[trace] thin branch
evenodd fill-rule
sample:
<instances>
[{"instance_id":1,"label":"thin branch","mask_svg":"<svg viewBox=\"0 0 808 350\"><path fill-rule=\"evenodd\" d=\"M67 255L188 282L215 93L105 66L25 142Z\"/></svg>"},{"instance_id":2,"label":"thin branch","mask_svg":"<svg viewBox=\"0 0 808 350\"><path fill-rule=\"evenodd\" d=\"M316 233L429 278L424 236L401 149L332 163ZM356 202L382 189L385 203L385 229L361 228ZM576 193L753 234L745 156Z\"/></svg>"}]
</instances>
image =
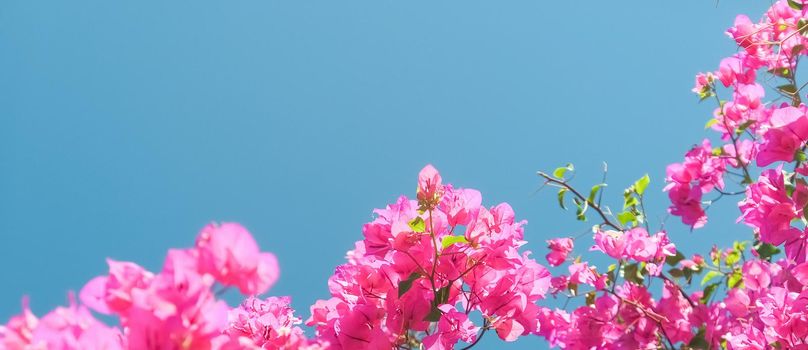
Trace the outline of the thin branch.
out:
<instances>
[{"instance_id":1,"label":"thin branch","mask_svg":"<svg viewBox=\"0 0 808 350\"><path fill-rule=\"evenodd\" d=\"M546 183L556 184L568 190L581 200L586 202L588 205L590 207L598 213L602 219L604 224L613 228L617 230L623 230L623 228L616 224L611 221L603 211L601 207L598 204L594 203L584 196L574 188L568 184L564 181L558 180L553 178L547 174L538 171L538 175L542 177L546 180Z\"/></svg>"}]
</instances>

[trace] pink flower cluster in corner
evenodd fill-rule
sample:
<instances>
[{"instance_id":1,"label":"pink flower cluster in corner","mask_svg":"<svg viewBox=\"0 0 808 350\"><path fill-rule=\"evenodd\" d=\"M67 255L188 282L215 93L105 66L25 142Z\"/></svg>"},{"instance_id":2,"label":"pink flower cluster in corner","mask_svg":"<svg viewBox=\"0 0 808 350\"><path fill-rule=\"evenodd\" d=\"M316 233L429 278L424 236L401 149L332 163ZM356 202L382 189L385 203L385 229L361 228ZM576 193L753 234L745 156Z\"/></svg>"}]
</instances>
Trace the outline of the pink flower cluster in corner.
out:
<instances>
[{"instance_id":1,"label":"pink flower cluster in corner","mask_svg":"<svg viewBox=\"0 0 808 350\"><path fill-rule=\"evenodd\" d=\"M529 257L530 252L522 252L524 221L517 221L510 205L502 204L489 208L482 206L480 192L443 184L439 172L429 165L420 172L416 200L401 196L396 202L376 211L377 218L363 226L364 240L357 242L355 251L350 252L348 263L339 266L328 282L331 299L318 301L311 309L312 315L306 323L315 328L319 339L329 342L334 349L387 349L422 343L425 349L451 349L459 340L468 343L476 340L479 331L494 330L502 340L510 341L537 331L539 307L534 303L544 297L550 286L550 274L544 267ZM473 311L481 312L483 321L475 324L467 315Z\"/></svg>"},{"instance_id":2,"label":"pink flower cluster in corner","mask_svg":"<svg viewBox=\"0 0 808 350\"><path fill-rule=\"evenodd\" d=\"M276 328L276 333L261 331L274 338L257 341L255 337L235 331L236 327L242 331L245 315L260 313L262 323L273 317L278 320L289 318L287 308L264 306L288 304L288 300L270 299L264 302L250 298L252 309L247 309L247 303L232 311L224 301L217 299L214 289L218 284L220 290L233 286L250 295L264 293L274 284L279 275L276 258L271 253L261 252L251 234L243 227L235 223L210 224L200 232L195 248L169 250L161 271L155 274L134 263L108 260L109 274L92 279L81 291L79 304L71 296L70 307L58 308L40 319L31 313L25 301L22 314L11 319L7 325L0 327L0 348L13 350L26 349L232 349L264 346L263 349L298 348L302 345L309 345L307 340L292 328L284 337L276 335L286 329ZM119 319L120 329L106 326L92 316L90 310L103 314L114 315ZM273 328L279 323L270 323Z\"/></svg>"}]
</instances>

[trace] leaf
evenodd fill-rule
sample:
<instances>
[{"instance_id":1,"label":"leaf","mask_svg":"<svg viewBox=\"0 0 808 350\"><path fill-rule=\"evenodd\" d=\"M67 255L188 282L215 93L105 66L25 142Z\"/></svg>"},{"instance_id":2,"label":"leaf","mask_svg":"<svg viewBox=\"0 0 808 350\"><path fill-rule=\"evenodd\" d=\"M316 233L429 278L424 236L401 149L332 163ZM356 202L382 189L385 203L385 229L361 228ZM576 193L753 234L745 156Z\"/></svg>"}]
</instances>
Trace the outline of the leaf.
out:
<instances>
[{"instance_id":1,"label":"leaf","mask_svg":"<svg viewBox=\"0 0 808 350\"><path fill-rule=\"evenodd\" d=\"M624 278L628 281L632 282L636 284L642 284L644 277L639 273L643 270L639 268L638 264L629 264L624 267Z\"/></svg>"},{"instance_id":2,"label":"leaf","mask_svg":"<svg viewBox=\"0 0 808 350\"><path fill-rule=\"evenodd\" d=\"M425 231L425 221L419 216L412 220L408 223L409 227L414 231L412 232L420 233Z\"/></svg>"},{"instance_id":3,"label":"leaf","mask_svg":"<svg viewBox=\"0 0 808 350\"><path fill-rule=\"evenodd\" d=\"M711 119L707 121L709 122L706 123L704 128L707 129L711 128L711 127L717 123L718 123L718 120L714 118Z\"/></svg>"},{"instance_id":4,"label":"leaf","mask_svg":"<svg viewBox=\"0 0 808 350\"><path fill-rule=\"evenodd\" d=\"M442 248L445 249L450 246L456 243L469 243L467 239L462 235L458 235L460 236L444 236L442 240Z\"/></svg>"},{"instance_id":5,"label":"leaf","mask_svg":"<svg viewBox=\"0 0 808 350\"><path fill-rule=\"evenodd\" d=\"M754 125L755 121L753 120L748 120L739 125L739 126L736 131L736 134L740 135L741 134L747 129L751 126Z\"/></svg>"},{"instance_id":6,"label":"leaf","mask_svg":"<svg viewBox=\"0 0 808 350\"><path fill-rule=\"evenodd\" d=\"M713 279L722 275L721 273L717 271L711 270L706 273L701 282L702 286L708 283Z\"/></svg>"},{"instance_id":7,"label":"leaf","mask_svg":"<svg viewBox=\"0 0 808 350\"><path fill-rule=\"evenodd\" d=\"M432 303L432 308L430 312L426 317L425 320L433 322L439 321L442 313L438 307L439 306L446 303L448 300L450 289L450 285L440 288L435 294L435 299Z\"/></svg>"},{"instance_id":8,"label":"leaf","mask_svg":"<svg viewBox=\"0 0 808 350\"><path fill-rule=\"evenodd\" d=\"M730 266L733 265L739 261L741 257L740 251L734 249L729 253L728 253L725 261L726 265Z\"/></svg>"},{"instance_id":9,"label":"leaf","mask_svg":"<svg viewBox=\"0 0 808 350\"><path fill-rule=\"evenodd\" d=\"M796 10L801 10L803 9L803 5L801 1L798 2L797 0L788 0L787 2L789 7Z\"/></svg>"},{"instance_id":10,"label":"leaf","mask_svg":"<svg viewBox=\"0 0 808 350\"><path fill-rule=\"evenodd\" d=\"M758 254L760 258L765 260L770 261L773 256L778 254L781 252L779 248L769 243L761 242L755 249Z\"/></svg>"},{"instance_id":11,"label":"leaf","mask_svg":"<svg viewBox=\"0 0 808 350\"><path fill-rule=\"evenodd\" d=\"M788 78L791 72L790 71L788 68L778 68L768 71L771 73L777 76L785 78Z\"/></svg>"},{"instance_id":12,"label":"leaf","mask_svg":"<svg viewBox=\"0 0 808 350\"><path fill-rule=\"evenodd\" d=\"M803 45L796 45L792 47L791 52L791 56L794 57L799 56L805 48ZM800 32L802 33L800 34L806 34L804 33Z\"/></svg>"},{"instance_id":13,"label":"leaf","mask_svg":"<svg viewBox=\"0 0 808 350\"><path fill-rule=\"evenodd\" d=\"M570 163L566 165L568 166L556 168L553 172L553 176L558 179L564 179L564 176L567 171L573 171L574 169L574 165Z\"/></svg>"},{"instance_id":14,"label":"leaf","mask_svg":"<svg viewBox=\"0 0 808 350\"><path fill-rule=\"evenodd\" d=\"M710 348L710 344L706 341L705 336L705 327L701 326L698 331L698 332L690 341L687 345L688 348L693 349L706 349Z\"/></svg>"},{"instance_id":15,"label":"leaf","mask_svg":"<svg viewBox=\"0 0 808 350\"><path fill-rule=\"evenodd\" d=\"M404 294L409 290L410 290L415 280L422 276L417 272L414 272L410 274L410 275L407 279L400 282L399 281L398 290L398 296L400 297Z\"/></svg>"},{"instance_id":16,"label":"leaf","mask_svg":"<svg viewBox=\"0 0 808 350\"><path fill-rule=\"evenodd\" d=\"M650 178L647 173L646 175L636 181L633 186L634 186L635 191L637 194L642 196L650 182Z\"/></svg>"},{"instance_id":17,"label":"leaf","mask_svg":"<svg viewBox=\"0 0 808 350\"><path fill-rule=\"evenodd\" d=\"M599 190L603 187L607 186L607 184L603 183L592 186L589 196L588 201L592 203L595 203L595 198Z\"/></svg>"},{"instance_id":18,"label":"leaf","mask_svg":"<svg viewBox=\"0 0 808 350\"><path fill-rule=\"evenodd\" d=\"M797 150L794 156L795 159L800 162L804 162L804 161L808 160L808 156L802 151L801 150Z\"/></svg>"},{"instance_id":19,"label":"leaf","mask_svg":"<svg viewBox=\"0 0 808 350\"><path fill-rule=\"evenodd\" d=\"M637 206L639 203L639 202L636 197L632 197L629 197L624 200L624 204L623 208L624 210L628 208Z\"/></svg>"},{"instance_id":20,"label":"leaf","mask_svg":"<svg viewBox=\"0 0 808 350\"><path fill-rule=\"evenodd\" d=\"M688 285L692 282L692 278L694 271L690 269L683 269L682 272L688 284Z\"/></svg>"},{"instance_id":21,"label":"leaf","mask_svg":"<svg viewBox=\"0 0 808 350\"><path fill-rule=\"evenodd\" d=\"M590 306L594 304L596 295L595 291L590 291L592 292L587 293L585 297L586 301L586 305Z\"/></svg>"},{"instance_id":22,"label":"leaf","mask_svg":"<svg viewBox=\"0 0 808 350\"><path fill-rule=\"evenodd\" d=\"M664 262L670 266L675 266L681 261L685 259L685 257L681 252L677 250L676 255L672 256L667 256Z\"/></svg>"},{"instance_id":23,"label":"leaf","mask_svg":"<svg viewBox=\"0 0 808 350\"><path fill-rule=\"evenodd\" d=\"M743 286L743 277L741 271L742 270L736 270L729 276L727 284L728 283L728 288L739 288Z\"/></svg>"},{"instance_id":24,"label":"leaf","mask_svg":"<svg viewBox=\"0 0 808 350\"><path fill-rule=\"evenodd\" d=\"M710 298L712 295L716 290L720 284L721 283L714 283L709 285L704 289L702 297L700 299L700 303L705 304L705 305L709 302Z\"/></svg>"},{"instance_id":25,"label":"leaf","mask_svg":"<svg viewBox=\"0 0 808 350\"><path fill-rule=\"evenodd\" d=\"M787 84L776 87L778 90L788 95L794 96L797 92L797 87L793 84Z\"/></svg>"},{"instance_id":26,"label":"leaf","mask_svg":"<svg viewBox=\"0 0 808 350\"><path fill-rule=\"evenodd\" d=\"M637 220L636 216L632 213L628 211L624 211L622 212L617 214L617 218L620 222L621 224L625 226L628 222L633 222L637 221Z\"/></svg>"},{"instance_id":27,"label":"leaf","mask_svg":"<svg viewBox=\"0 0 808 350\"><path fill-rule=\"evenodd\" d=\"M578 284L574 283L569 283L567 287L568 290L572 296L577 296L578 288Z\"/></svg>"},{"instance_id":28,"label":"leaf","mask_svg":"<svg viewBox=\"0 0 808 350\"><path fill-rule=\"evenodd\" d=\"M805 19L801 19L798 21L797 28L800 34L804 35L808 34L808 21L805 20Z\"/></svg>"},{"instance_id":29,"label":"leaf","mask_svg":"<svg viewBox=\"0 0 808 350\"><path fill-rule=\"evenodd\" d=\"M567 188L561 188L558 193L558 202L561 208L565 210L567 209L565 206L564 202L564 198L567 191L568 191Z\"/></svg>"},{"instance_id":30,"label":"leaf","mask_svg":"<svg viewBox=\"0 0 808 350\"><path fill-rule=\"evenodd\" d=\"M677 268L673 268L668 271L671 276L677 278L683 277L684 275L683 271L682 270Z\"/></svg>"},{"instance_id":31,"label":"leaf","mask_svg":"<svg viewBox=\"0 0 808 350\"><path fill-rule=\"evenodd\" d=\"M586 201L582 201L574 197L574 201L577 207L576 216L577 220L582 221L586 221L586 217L585 215L586 211L588 208L588 202Z\"/></svg>"}]
</instances>

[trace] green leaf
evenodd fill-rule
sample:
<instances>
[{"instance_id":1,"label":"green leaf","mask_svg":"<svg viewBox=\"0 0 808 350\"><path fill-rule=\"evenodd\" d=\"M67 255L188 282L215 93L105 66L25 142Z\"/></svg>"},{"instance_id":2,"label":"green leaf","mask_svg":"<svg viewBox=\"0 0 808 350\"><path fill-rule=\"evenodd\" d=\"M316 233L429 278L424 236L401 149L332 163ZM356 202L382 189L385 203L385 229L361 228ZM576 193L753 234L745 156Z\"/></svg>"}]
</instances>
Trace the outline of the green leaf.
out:
<instances>
[{"instance_id":1,"label":"green leaf","mask_svg":"<svg viewBox=\"0 0 808 350\"><path fill-rule=\"evenodd\" d=\"M568 166L556 168L553 172L553 176L558 179L563 179L566 172L569 171L573 171L574 169L574 165L570 163L566 165Z\"/></svg>"},{"instance_id":2,"label":"green leaf","mask_svg":"<svg viewBox=\"0 0 808 350\"><path fill-rule=\"evenodd\" d=\"M690 269L683 269L682 272L688 284L689 284L692 282L692 278L694 273L694 271Z\"/></svg>"},{"instance_id":3,"label":"green leaf","mask_svg":"<svg viewBox=\"0 0 808 350\"><path fill-rule=\"evenodd\" d=\"M599 190L603 187L607 186L607 184L603 183L592 186L589 196L588 201L592 203L595 203L595 198Z\"/></svg>"},{"instance_id":4,"label":"green leaf","mask_svg":"<svg viewBox=\"0 0 808 350\"><path fill-rule=\"evenodd\" d=\"M466 236L460 235L458 236L444 236L442 240L442 248L445 249L450 246L456 243L469 243L465 237Z\"/></svg>"},{"instance_id":5,"label":"green leaf","mask_svg":"<svg viewBox=\"0 0 808 350\"><path fill-rule=\"evenodd\" d=\"M790 8L797 10L801 10L803 9L803 5L801 1L795 0L788 0L787 2Z\"/></svg>"},{"instance_id":6,"label":"green leaf","mask_svg":"<svg viewBox=\"0 0 808 350\"><path fill-rule=\"evenodd\" d=\"M736 270L729 276L727 284L728 283L728 288L739 288L743 286L743 277L741 271L742 270Z\"/></svg>"},{"instance_id":7,"label":"green leaf","mask_svg":"<svg viewBox=\"0 0 808 350\"><path fill-rule=\"evenodd\" d=\"M705 304L705 305L709 302L710 298L712 295L716 290L720 284L721 283L714 283L709 285L704 289L702 297L700 299L700 303Z\"/></svg>"},{"instance_id":8,"label":"green leaf","mask_svg":"<svg viewBox=\"0 0 808 350\"><path fill-rule=\"evenodd\" d=\"M713 279L722 275L721 273L717 271L711 270L706 273L701 282L702 286L708 283Z\"/></svg>"},{"instance_id":9,"label":"green leaf","mask_svg":"<svg viewBox=\"0 0 808 350\"><path fill-rule=\"evenodd\" d=\"M440 317L442 313L438 307L439 306L446 303L448 300L450 289L450 285L440 288L435 294L435 299L432 303L432 308L427 316L426 316L425 320L432 322L436 322L440 320Z\"/></svg>"},{"instance_id":10,"label":"green leaf","mask_svg":"<svg viewBox=\"0 0 808 350\"><path fill-rule=\"evenodd\" d=\"M638 199L637 198L632 196L632 197L625 198L623 208L624 210L628 208L637 206L639 203Z\"/></svg>"},{"instance_id":11,"label":"green leaf","mask_svg":"<svg viewBox=\"0 0 808 350\"><path fill-rule=\"evenodd\" d=\"M794 157L797 161L802 162L808 160L808 156L802 151L801 150L797 150L795 153Z\"/></svg>"},{"instance_id":12,"label":"green leaf","mask_svg":"<svg viewBox=\"0 0 808 350\"><path fill-rule=\"evenodd\" d=\"M558 193L557 198L558 196L558 202L561 208L565 210L567 209L565 206L564 202L564 198L567 191L568 191L567 188L561 188Z\"/></svg>"},{"instance_id":13,"label":"green leaf","mask_svg":"<svg viewBox=\"0 0 808 350\"><path fill-rule=\"evenodd\" d=\"M718 123L718 120L714 118L711 119L707 121L709 122L706 123L704 128L707 129L711 128L711 127L717 123Z\"/></svg>"},{"instance_id":14,"label":"green leaf","mask_svg":"<svg viewBox=\"0 0 808 350\"><path fill-rule=\"evenodd\" d=\"M634 186L635 192L639 195L643 195L646 189L650 182L650 177L646 174L641 178L636 181L633 186Z\"/></svg>"},{"instance_id":15,"label":"green leaf","mask_svg":"<svg viewBox=\"0 0 808 350\"><path fill-rule=\"evenodd\" d=\"M410 275L407 279L400 282L398 286L398 296L400 297L404 294L409 290L410 290L415 280L422 276L417 272L414 272L410 274Z\"/></svg>"},{"instance_id":16,"label":"green leaf","mask_svg":"<svg viewBox=\"0 0 808 350\"><path fill-rule=\"evenodd\" d=\"M672 256L667 256L664 262L670 266L675 266L681 261L685 259L685 257L681 252L677 250L676 255Z\"/></svg>"},{"instance_id":17,"label":"green leaf","mask_svg":"<svg viewBox=\"0 0 808 350\"><path fill-rule=\"evenodd\" d=\"M797 28L800 34L804 35L808 34L808 21L807 21L804 19L800 19L797 24L798 26Z\"/></svg>"},{"instance_id":18,"label":"green leaf","mask_svg":"<svg viewBox=\"0 0 808 350\"><path fill-rule=\"evenodd\" d=\"M741 134L747 129L755 123L755 121L753 120L747 120L740 125L736 131L736 134L740 135Z\"/></svg>"},{"instance_id":19,"label":"green leaf","mask_svg":"<svg viewBox=\"0 0 808 350\"><path fill-rule=\"evenodd\" d=\"M411 220L408 224L409 226L413 231L414 232L418 233L425 232L425 221L419 216Z\"/></svg>"},{"instance_id":20,"label":"green leaf","mask_svg":"<svg viewBox=\"0 0 808 350\"><path fill-rule=\"evenodd\" d=\"M797 87L793 84L787 84L776 87L778 90L788 95L794 96L797 92Z\"/></svg>"},{"instance_id":21,"label":"green leaf","mask_svg":"<svg viewBox=\"0 0 808 350\"><path fill-rule=\"evenodd\" d=\"M624 211L622 212L617 214L617 218L621 223L624 227L628 223L637 221L637 220L636 216L632 213L628 211Z\"/></svg>"},{"instance_id":22,"label":"green leaf","mask_svg":"<svg viewBox=\"0 0 808 350\"><path fill-rule=\"evenodd\" d=\"M690 341L686 346L690 349L710 349L710 344L706 341L705 336L706 332L703 326L699 328L697 333Z\"/></svg>"},{"instance_id":23,"label":"green leaf","mask_svg":"<svg viewBox=\"0 0 808 350\"><path fill-rule=\"evenodd\" d=\"M777 68L769 71L771 73L775 75L780 77L787 78L789 77L791 72L790 71L788 68Z\"/></svg>"},{"instance_id":24,"label":"green leaf","mask_svg":"<svg viewBox=\"0 0 808 350\"><path fill-rule=\"evenodd\" d=\"M773 256L781 252L779 248L771 244L761 242L755 249L758 254L760 258L765 260L770 261Z\"/></svg>"},{"instance_id":25,"label":"green leaf","mask_svg":"<svg viewBox=\"0 0 808 350\"><path fill-rule=\"evenodd\" d=\"M586 211L588 208L588 202L586 201L582 201L574 197L574 201L577 207L576 216L577 220L582 221L586 221L586 217L585 215Z\"/></svg>"},{"instance_id":26,"label":"green leaf","mask_svg":"<svg viewBox=\"0 0 808 350\"><path fill-rule=\"evenodd\" d=\"M728 253L725 261L726 265L730 266L733 265L739 261L741 257L740 251L733 249L732 251Z\"/></svg>"},{"instance_id":27,"label":"green leaf","mask_svg":"<svg viewBox=\"0 0 808 350\"><path fill-rule=\"evenodd\" d=\"M624 278L628 281L632 282L636 284L642 284L644 278L641 273L642 269L636 264L629 264L624 267Z\"/></svg>"}]
</instances>

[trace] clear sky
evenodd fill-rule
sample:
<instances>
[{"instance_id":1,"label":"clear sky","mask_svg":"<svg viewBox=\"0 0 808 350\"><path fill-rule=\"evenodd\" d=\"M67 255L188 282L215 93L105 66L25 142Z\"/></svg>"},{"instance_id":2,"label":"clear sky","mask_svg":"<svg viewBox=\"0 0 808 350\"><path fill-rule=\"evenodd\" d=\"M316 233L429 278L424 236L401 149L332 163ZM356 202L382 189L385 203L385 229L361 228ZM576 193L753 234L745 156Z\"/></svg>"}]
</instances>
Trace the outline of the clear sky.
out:
<instances>
[{"instance_id":1,"label":"clear sky","mask_svg":"<svg viewBox=\"0 0 808 350\"><path fill-rule=\"evenodd\" d=\"M623 188L647 172L652 177L648 208L656 228L665 215L666 197L661 191L665 164L681 160L689 146L714 133L703 130L713 106L690 93L695 72L715 69L720 59L734 52L735 46L723 33L738 12L759 18L769 1L709 0L673 1L172 1L51 1L7 0L0 2L0 282L0 323L18 311L21 295L31 295L33 310L40 314L66 301L66 290L77 290L89 279L106 271L105 257L134 261L156 271L169 247L190 247L198 230L210 221L238 221L248 227L264 249L278 254L282 279L268 294L293 296L294 305L305 318L314 299L328 297L326 279L361 235L361 225L372 218L371 211L415 190L417 173L427 162L436 165L448 183L482 190L485 205L508 201L527 225L528 246L543 261L546 239L584 232L591 223L581 224L557 207L553 191L534 193L540 183L534 172L573 162L579 170L578 184L585 189L599 180L602 160L610 164L606 201L619 206ZM750 238L748 228L732 224L739 213L732 198L710 209L710 225L692 233L672 217L665 226L684 252L706 252L712 242ZM500 349L544 348L535 336ZM592 241L584 237L575 251L585 253ZM493 335L481 347L494 348Z\"/></svg>"}]
</instances>

